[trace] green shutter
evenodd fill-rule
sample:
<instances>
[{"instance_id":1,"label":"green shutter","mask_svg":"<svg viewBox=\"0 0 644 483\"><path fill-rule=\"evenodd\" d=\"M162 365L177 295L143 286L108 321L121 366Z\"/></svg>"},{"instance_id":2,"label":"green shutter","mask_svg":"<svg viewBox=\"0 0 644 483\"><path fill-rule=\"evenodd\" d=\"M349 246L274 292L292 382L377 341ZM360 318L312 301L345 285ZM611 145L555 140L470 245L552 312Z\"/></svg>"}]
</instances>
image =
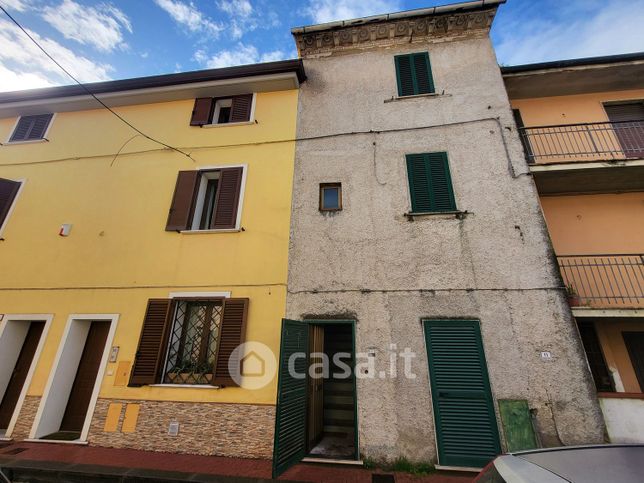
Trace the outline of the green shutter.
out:
<instances>
[{"instance_id":1,"label":"green shutter","mask_svg":"<svg viewBox=\"0 0 644 483\"><path fill-rule=\"evenodd\" d=\"M428 53L426 52L413 54L413 59L414 71L416 82L416 94L434 93L435 89L431 70L431 66Z\"/></svg>"},{"instance_id":2,"label":"green shutter","mask_svg":"<svg viewBox=\"0 0 644 483\"><path fill-rule=\"evenodd\" d=\"M283 319L282 323L276 416L273 459L273 477L275 478L302 459L306 453L307 382L306 375L308 364L308 337L309 325L303 322ZM288 370L289 359L294 353L302 352L306 357L300 357L295 360L294 366L296 374L304 374L305 378L295 378Z\"/></svg>"},{"instance_id":3,"label":"green shutter","mask_svg":"<svg viewBox=\"0 0 644 483\"><path fill-rule=\"evenodd\" d=\"M481 468L501 452L498 431L480 331L479 322L470 320L424 320L424 327L429 364L430 380L438 446L439 465Z\"/></svg>"},{"instance_id":4,"label":"green shutter","mask_svg":"<svg viewBox=\"0 0 644 483\"><path fill-rule=\"evenodd\" d=\"M532 422L532 418L527 400L498 400L499 412L507 446L508 452L513 452L534 449L538 448L537 440Z\"/></svg>"},{"instance_id":5,"label":"green shutter","mask_svg":"<svg viewBox=\"0 0 644 483\"><path fill-rule=\"evenodd\" d=\"M432 153L410 154L406 156L410 193L413 213L456 211L456 206L447 156L444 152Z\"/></svg>"},{"instance_id":6,"label":"green shutter","mask_svg":"<svg viewBox=\"0 0 644 483\"><path fill-rule=\"evenodd\" d=\"M395 56L395 62L399 97L430 93L434 93L435 89L431 69L428 52L417 53Z\"/></svg>"}]
</instances>

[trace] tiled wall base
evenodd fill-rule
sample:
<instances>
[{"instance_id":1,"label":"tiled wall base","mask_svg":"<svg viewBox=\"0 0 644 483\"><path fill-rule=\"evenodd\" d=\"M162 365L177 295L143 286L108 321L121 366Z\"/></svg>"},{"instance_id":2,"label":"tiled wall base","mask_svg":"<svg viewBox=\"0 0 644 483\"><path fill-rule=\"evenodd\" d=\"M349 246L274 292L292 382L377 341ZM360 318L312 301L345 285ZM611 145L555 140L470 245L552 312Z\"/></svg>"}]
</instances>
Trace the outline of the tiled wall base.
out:
<instances>
[{"instance_id":1,"label":"tiled wall base","mask_svg":"<svg viewBox=\"0 0 644 483\"><path fill-rule=\"evenodd\" d=\"M135 401L98 399L88 438L90 444L99 446L194 454L252 458L271 458L272 454L275 414L275 407L259 405L154 401ZM123 405L116 432L104 432L109 403L120 403ZM140 409L134 432L122 432L126 404L140 404ZM169 426L171 422L179 422L179 430L176 436L169 435Z\"/></svg>"}]
</instances>

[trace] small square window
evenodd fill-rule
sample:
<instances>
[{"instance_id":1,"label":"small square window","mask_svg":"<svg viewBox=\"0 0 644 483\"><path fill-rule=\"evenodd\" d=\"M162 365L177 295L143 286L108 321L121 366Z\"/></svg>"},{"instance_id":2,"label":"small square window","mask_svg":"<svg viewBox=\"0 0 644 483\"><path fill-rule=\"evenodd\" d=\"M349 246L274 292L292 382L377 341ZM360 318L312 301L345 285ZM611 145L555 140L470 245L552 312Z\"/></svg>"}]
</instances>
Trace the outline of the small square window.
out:
<instances>
[{"instance_id":1,"label":"small square window","mask_svg":"<svg viewBox=\"0 0 644 483\"><path fill-rule=\"evenodd\" d=\"M320 185L320 211L337 211L342 210L342 200L341 183L324 183Z\"/></svg>"}]
</instances>

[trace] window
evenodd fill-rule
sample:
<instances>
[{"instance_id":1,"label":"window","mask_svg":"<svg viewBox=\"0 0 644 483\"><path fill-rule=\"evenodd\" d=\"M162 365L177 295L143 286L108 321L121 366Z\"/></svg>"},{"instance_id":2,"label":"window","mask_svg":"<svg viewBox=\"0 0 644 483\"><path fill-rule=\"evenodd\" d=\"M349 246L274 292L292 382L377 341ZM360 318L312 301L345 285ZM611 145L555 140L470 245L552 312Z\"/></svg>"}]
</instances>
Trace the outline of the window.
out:
<instances>
[{"instance_id":1,"label":"window","mask_svg":"<svg viewBox=\"0 0 644 483\"><path fill-rule=\"evenodd\" d=\"M594 322L590 321L578 321L578 327L583 346L586 353L586 357L590 367L594 382L598 392L614 392L615 390L611 375L603 355L600 342L596 331Z\"/></svg>"},{"instance_id":2,"label":"window","mask_svg":"<svg viewBox=\"0 0 644 483\"><path fill-rule=\"evenodd\" d=\"M644 331L638 332L622 332L622 336L638 382L640 387L640 392L644 392Z\"/></svg>"},{"instance_id":3,"label":"window","mask_svg":"<svg viewBox=\"0 0 644 483\"><path fill-rule=\"evenodd\" d=\"M247 94L243 95L235 96L224 98L197 98L194 105L190 125L198 126L224 124L244 122L250 121L253 102L253 94Z\"/></svg>"},{"instance_id":4,"label":"window","mask_svg":"<svg viewBox=\"0 0 644 483\"><path fill-rule=\"evenodd\" d=\"M249 301L245 298L192 298L188 299L149 299L135 359L130 376L129 386L135 387L153 384L191 384L225 386L238 385L235 376L241 373L241 367L238 372L232 373L230 368L235 366L229 362L235 348L244 342Z\"/></svg>"},{"instance_id":5,"label":"window","mask_svg":"<svg viewBox=\"0 0 644 483\"><path fill-rule=\"evenodd\" d=\"M324 183L320 185L320 211L337 211L342 210L342 198L341 183Z\"/></svg>"},{"instance_id":6,"label":"window","mask_svg":"<svg viewBox=\"0 0 644 483\"><path fill-rule=\"evenodd\" d=\"M431 66L428 53L422 52L395 56L395 63L399 97L423 94L434 93L435 89L431 70Z\"/></svg>"},{"instance_id":7,"label":"window","mask_svg":"<svg viewBox=\"0 0 644 483\"><path fill-rule=\"evenodd\" d=\"M15 142L39 140L43 139L46 133L52 118L54 114L44 114L40 115L21 116L9 141L10 142Z\"/></svg>"},{"instance_id":8,"label":"window","mask_svg":"<svg viewBox=\"0 0 644 483\"><path fill-rule=\"evenodd\" d=\"M611 123L611 126L616 136L622 151L627 158L644 158L644 101L634 102L604 105L605 110Z\"/></svg>"},{"instance_id":9,"label":"window","mask_svg":"<svg viewBox=\"0 0 644 483\"><path fill-rule=\"evenodd\" d=\"M213 376L221 324L221 314L223 306L221 301L203 300L188 301L184 300L177 302L169 340L167 360L163 374L163 382L175 384L211 384Z\"/></svg>"},{"instance_id":10,"label":"window","mask_svg":"<svg viewBox=\"0 0 644 483\"><path fill-rule=\"evenodd\" d=\"M456 211L456 207L447 156L444 152L431 153L411 154L406 155L407 168L411 201L412 213L441 212L447 212Z\"/></svg>"},{"instance_id":11,"label":"window","mask_svg":"<svg viewBox=\"0 0 644 483\"><path fill-rule=\"evenodd\" d=\"M238 217L243 177L243 167L232 167L219 169L196 171L183 171L179 173L165 231L237 229Z\"/></svg>"},{"instance_id":12,"label":"window","mask_svg":"<svg viewBox=\"0 0 644 483\"><path fill-rule=\"evenodd\" d=\"M22 182L0 178L0 230L2 229L7 219L16 198Z\"/></svg>"}]
</instances>

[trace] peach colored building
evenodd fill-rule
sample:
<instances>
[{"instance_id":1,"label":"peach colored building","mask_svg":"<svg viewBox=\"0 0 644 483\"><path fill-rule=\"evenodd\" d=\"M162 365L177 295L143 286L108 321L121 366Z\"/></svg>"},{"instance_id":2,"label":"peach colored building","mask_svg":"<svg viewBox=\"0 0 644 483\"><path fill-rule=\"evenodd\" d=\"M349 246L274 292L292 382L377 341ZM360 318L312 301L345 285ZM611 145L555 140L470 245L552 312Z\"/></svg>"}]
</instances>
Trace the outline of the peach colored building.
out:
<instances>
[{"instance_id":1,"label":"peach colored building","mask_svg":"<svg viewBox=\"0 0 644 483\"><path fill-rule=\"evenodd\" d=\"M611 442L644 442L644 53L582 59L501 68L528 162L535 181L573 315L576 320L597 391Z\"/></svg>"}]
</instances>

